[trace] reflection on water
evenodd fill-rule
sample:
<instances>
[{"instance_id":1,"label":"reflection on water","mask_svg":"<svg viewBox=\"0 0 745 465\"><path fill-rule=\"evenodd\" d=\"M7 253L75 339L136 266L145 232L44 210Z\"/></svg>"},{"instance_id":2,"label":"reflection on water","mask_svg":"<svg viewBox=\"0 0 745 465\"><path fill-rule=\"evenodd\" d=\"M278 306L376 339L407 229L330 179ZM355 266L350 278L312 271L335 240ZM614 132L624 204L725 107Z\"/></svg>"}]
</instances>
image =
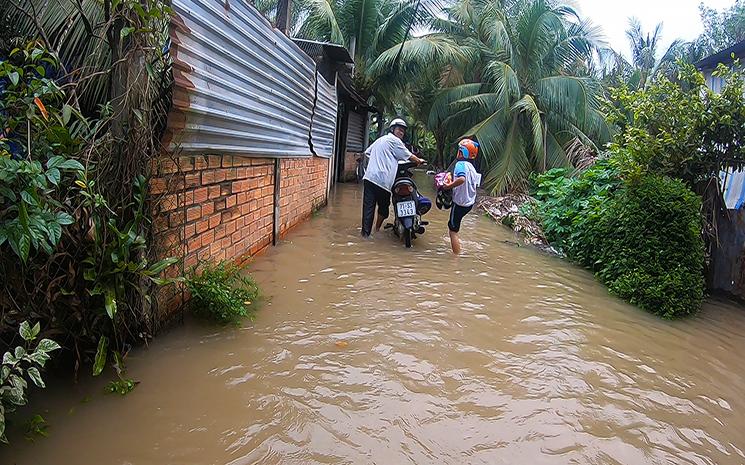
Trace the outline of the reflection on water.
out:
<instances>
[{"instance_id":1,"label":"reflection on water","mask_svg":"<svg viewBox=\"0 0 745 465\"><path fill-rule=\"evenodd\" d=\"M361 194L355 185L339 187L330 206L253 265L253 274L270 299L254 321L236 329L219 330L192 323L171 332L130 357L130 373L143 383L126 398L100 395L105 380L87 381L75 386L58 386L34 400L51 423L50 437L31 445L16 434L12 446L1 451L0 464L314 464L745 464L745 311L725 302L709 303L697 317L670 324L614 299L586 272L525 247L516 247L511 232L474 213L463 220L464 255L456 258L449 253L445 212L432 210L429 230L407 251L386 232L367 242L357 238Z\"/></svg>"}]
</instances>

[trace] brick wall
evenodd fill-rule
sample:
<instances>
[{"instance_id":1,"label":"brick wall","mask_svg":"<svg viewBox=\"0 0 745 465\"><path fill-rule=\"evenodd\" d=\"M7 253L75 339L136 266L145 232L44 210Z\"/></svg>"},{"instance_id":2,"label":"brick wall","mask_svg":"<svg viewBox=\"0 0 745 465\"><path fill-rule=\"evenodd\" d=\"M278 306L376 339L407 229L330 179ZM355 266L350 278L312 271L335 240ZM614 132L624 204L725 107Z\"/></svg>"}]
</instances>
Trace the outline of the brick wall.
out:
<instances>
[{"instance_id":1,"label":"brick wall","mask_svg":"<svg viewBox=\"0 0 745 465\"><path fill-rule=\"evenodd\" d=\"M165 271L166 276L176 277L199 263L226 260L243 263L250 257L259 253L272 243L274 211L274 160L234 156L185 156L174 159L161 159L153 162L150 189L152 201L153 232L156 251L159 257L181 257L183 262ZM282 236L326 202L326 185L329 160L314 157L303 159L287 159L281 161L280 182L280 229ZM183 299L181 289L173 287L162 289L158 299L162 319L179 307Z\"/></svg>"},{"instance_id":2,"label":"brick wall","mask_svg":"<svg viewBox=\"0 0 745 465\"><path fill-rule=\"evenodd\" d=\"M314 157L307 159L290 159L281 161L280 175L281 179L280 188L280 237L284 236L290 229L308 217L315 211L324 205L326 201L326 192L329 163L328 159Z\"/></svg>"}]
</instances>

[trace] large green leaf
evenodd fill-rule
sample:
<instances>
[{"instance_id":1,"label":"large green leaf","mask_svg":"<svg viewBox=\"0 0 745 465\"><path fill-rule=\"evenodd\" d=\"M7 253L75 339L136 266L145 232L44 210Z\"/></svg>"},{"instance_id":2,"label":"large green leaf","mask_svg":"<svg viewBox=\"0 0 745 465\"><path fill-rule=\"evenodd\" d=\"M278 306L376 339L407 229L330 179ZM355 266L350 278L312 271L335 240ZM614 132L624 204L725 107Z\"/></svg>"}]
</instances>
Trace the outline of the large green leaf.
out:
<instances>
[{"instance_id":1,"label":"large green leaf","mask_svg":"<svg viewBox=\"0 0 745 465\"><path fill-rule=\"evenodd\" d=\"M108 338L105 336L101 336L98 345L94 363L93 368L93 376L99 376L102 372L105 366L108 352Z\"/></svg>"},{"instance_id":2,"label":"large green leaf","mask_svg":"<svg viewBox=\"0 0 745 465\"><path fill-rule=\"evenodd\" d=\"M110 288L106 288L104 295L105 301L105 306L106 312L109 318L113 320L116 314L117 310L116 294L114 288L108 287Z\"/></svg>"}]
</instances>

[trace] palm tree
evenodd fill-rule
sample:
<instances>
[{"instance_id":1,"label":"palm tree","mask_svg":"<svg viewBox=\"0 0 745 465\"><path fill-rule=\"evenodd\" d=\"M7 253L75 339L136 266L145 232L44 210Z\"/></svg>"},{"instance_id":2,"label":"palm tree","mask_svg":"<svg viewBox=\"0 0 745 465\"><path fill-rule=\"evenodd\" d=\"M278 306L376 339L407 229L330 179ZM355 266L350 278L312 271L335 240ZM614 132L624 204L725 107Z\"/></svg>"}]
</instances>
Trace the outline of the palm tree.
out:
<instances>
[{"instance_id":1,"label":"palm tree","mask_svg":"<svg viewBox=\"0 0 745 465\"><path fill-rule=\"evenodd\" d=\"M672 78L677 74L676 60L681 59L694 59L700 55L695 44L676 39L660 57L659 53L662 39L662 23L657 24L652 32L644 32L638 19L631 17L629 21L629 26L625 33L631 50L631 62L627 61L622 54L614 51L609 54L608 59L612 62L604 78L610 85L617 85L624 84L632 88L640 89L645 87L659 76L663 75Z\"/></svg>"},{"instance_id":2,"label":"palm tree","mask_svg":"<svg viewBox=\"0 0 745 465\"><path fill-rule=\"evenodd\" d=\"M456 44L443 38L434 41L432 37L416 38L411 36L415 29L429 23L430 19L441 10L437 0L301 0L304 12L293 30L298 37L332 42L347 46L355 61L355 82L360 93L382 110L392 112L406 98L412 74L404 71L412 64L411 55L415 54L419 61L434 61L453 60L459 53Z\"/></svg>"},{"instance_id":3,"label":"palm tree","mask_svg":"<svg viewBox=\"0 0 745 465\"><path fill-rule=\"evenodd\" d=\"M598 145L610 139L609 128L600 109L600 100L603 90L599 81L588 75L593 55L601 44L598 29L580 19L574 10L565 5L548 0L514 1L462 0L447 10L448 17L434 22L439 34L452 34L468 64L459 71L466 83L441 90L433 104L428 122L431 130L444 136L471 134L479 140L487 173L486 184L493 193L525 188L530 173L570 164L566 148L576 140L596 150Z\"/></svg>"}]
</instances>

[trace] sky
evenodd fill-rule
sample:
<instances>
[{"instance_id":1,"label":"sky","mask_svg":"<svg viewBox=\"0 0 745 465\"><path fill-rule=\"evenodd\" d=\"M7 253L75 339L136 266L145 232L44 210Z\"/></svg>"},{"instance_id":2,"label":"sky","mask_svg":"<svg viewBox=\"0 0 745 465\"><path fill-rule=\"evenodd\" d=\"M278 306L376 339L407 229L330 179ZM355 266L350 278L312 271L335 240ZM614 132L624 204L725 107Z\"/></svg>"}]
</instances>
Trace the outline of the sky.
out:
<instances>
[{"instance_id":1,"label":"sky","mask_svg":"<svg viewBox=\"0 0 745 465\"><path fill-rule=\"evenodd\" d=\"M636 16L640 21L644 31L652 31L657 23L663 22L662 33L662 54L672 41L678 38L689 40L696 38L702 31L702 25L700 19L698 6L702 0L575 0L571 2L577 7L582 17L589 17L596 24L601 26L611 47L627 56L629 55L629 48L625 35L629 17ZM720 10L733 5L735 0L703 0L704 5Z\"/></svg>"}]
</instances>

